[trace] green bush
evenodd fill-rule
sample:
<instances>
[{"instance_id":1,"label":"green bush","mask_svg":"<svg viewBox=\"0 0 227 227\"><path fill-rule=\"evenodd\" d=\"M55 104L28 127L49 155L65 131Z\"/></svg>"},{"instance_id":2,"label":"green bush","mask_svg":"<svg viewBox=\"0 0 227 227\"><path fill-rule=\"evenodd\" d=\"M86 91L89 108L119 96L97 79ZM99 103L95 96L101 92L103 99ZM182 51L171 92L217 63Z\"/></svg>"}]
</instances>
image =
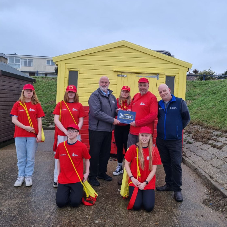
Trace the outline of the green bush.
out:
<instances>
[{"instance_id":1,"label":"green bush","mask_svg":"<svg viewBox=\"0 0 227 227\"><path fill-rule=\"evenodd\" d=\"M56 100L57 82L57 78L55 77L34 77L35 80L36 78L36 83L34 83L34 85L39 101L40 101L45 114L45 118L43 118L43 127L48 127L53 126L53 115L52 113L56 105Z\"/></svg>"}]
</instances>

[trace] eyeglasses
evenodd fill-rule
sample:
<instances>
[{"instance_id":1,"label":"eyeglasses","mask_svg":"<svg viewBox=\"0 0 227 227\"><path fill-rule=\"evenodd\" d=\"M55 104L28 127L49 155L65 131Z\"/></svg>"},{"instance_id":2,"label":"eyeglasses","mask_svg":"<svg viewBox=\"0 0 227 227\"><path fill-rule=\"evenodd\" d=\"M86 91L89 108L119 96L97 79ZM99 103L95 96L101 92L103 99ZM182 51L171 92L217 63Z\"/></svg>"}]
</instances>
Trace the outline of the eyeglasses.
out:
<instances>
[{"instance_id":1,"label":"eyeglasses","mask_svg":"<svg viewBox=\"0 0 227 227\"><path fill-rule=\"evenodd\" d=\"M77 130L69 129L68 128L67 132L72 133L79 132Z\"/></svg>"}]
</instances>

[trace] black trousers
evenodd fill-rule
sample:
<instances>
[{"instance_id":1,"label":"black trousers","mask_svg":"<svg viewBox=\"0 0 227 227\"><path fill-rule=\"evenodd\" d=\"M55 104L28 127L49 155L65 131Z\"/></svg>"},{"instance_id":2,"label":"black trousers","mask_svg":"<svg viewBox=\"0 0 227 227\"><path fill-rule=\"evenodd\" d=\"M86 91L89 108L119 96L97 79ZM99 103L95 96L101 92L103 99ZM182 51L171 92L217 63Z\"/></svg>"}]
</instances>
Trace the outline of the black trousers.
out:
<instances>
[{"instance_id":1,"label":"black trousers","mask_svg":"<svg viewBox=\"0 0 227 227\"><path fill-rule=\"evenodd\" d=\"M103 174L107 172L107 166L110 155L111 146L112 132L98 131L89 130L89 134L90 154L91 157L90 162L90 170L89 179L98 177L96 176L102 174Z\"/></svg>"},{"instance_id":2,"label":"black trousers","mask_svg":"<svg viewBox=\"0 0 227 227\"><path fill-rule=\"evenodd\" d=\"M181 191L182 181L182 170L181 166L182 158L182 140L163 140L159 138L156 139L156 144L158 148L165 172L166 175L165 180L166 184L172 187L174 191Z\"/></svg>"},{"instance_id":3,"label":"black trousers","mask_svg":"<svg viewBox=\"0 0 227 227\"><path fill-rule=\"evenodd\" d=\"M123 149L124 147L126 153L127 149L127 145L128 137L130 126L131 125L121 126L117 126L116 124L114 132L116 147L117 145L117 157L118 163L122 163L123 159Z\"/></svg>"},{"instance_id":4,"label":"black trousers","mask_svg":"<svg viewBox=\"0 0 227 227\"><path fill-rule=\"evenodd\" d=\"M72 207L76 207L80 205L82 201L83 191L83 187L81 183L79 181L78 183L66 184L58 184L58 187L56 195L56 203L59 208L63 207L67 205L71 205Z\"/></svg>"},{"instance_id":5,"label":"black trousers","mask_svg":"<svg viewBox=\"0 0 227 227\"><path fill-rule=\"evenodd\" d=\"M133 208L135 210L140 210L142 206L143 206L146 211L149 212L153 210L154 209L155 199L155 191L153 189L147 190L140 190L139 188L138 192ZM130 200L133 193L134 188L133 186L129 186L129 194Z\"/></svg>"}]
</instances>

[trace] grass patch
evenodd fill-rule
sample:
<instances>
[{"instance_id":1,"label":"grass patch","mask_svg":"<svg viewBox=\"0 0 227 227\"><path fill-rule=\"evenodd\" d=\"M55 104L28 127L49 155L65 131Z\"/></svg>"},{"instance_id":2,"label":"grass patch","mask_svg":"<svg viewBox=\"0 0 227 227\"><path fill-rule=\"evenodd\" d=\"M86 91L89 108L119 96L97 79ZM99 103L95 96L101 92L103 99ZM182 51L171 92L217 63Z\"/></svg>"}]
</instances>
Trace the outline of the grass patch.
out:
<instances>
[{"instance_id":1,"label":"grass patch","mask_svg":"<svg viewBox=\"0 0 227 227\"><path fill-rule=\"evenodd\" d=\"M226 96L227 84L227 80L214 80L210 81L187 81L186 99L190 113L192 123L198 124L214 128L215 129L219 129L227 131L227 124L226 111L227 101Z\"/></svg>"},{"instance_id":2,"label":"grass patch","mask_svg":"<svg viewBox=\"0 0 227 227\"><path fill-rule=\"evenodd\" d=\"M187 81L186 99L189 109L192 123L197 124L216 129L227 131L227 119L226 115L227 101L226 96L227 84L227 80L213 80L209 81ZM56 103L57 78L45 77L33 77L37 80L34 86L40 102L45 113L45 117L43 120L43 126L46 127L53 126L53 115L52 113L55 107Z\"/></svg>"},{"instance_id":3,"label":"grass patch","mask_svg":"<svg viewBox=\"0 0 227 227\"><path fill-rule=\"evenodd\" d=\"M47 77L34 77L35 80L36 78L36 83L34 83L35 90L37 94L39 101L40 101L45 114L45 118L43 118L43 127L48 127L53 126L53 117L54 117L52 113L56 105L56 101L57 83L57 78Z\"/></svg>"}]
</instances>

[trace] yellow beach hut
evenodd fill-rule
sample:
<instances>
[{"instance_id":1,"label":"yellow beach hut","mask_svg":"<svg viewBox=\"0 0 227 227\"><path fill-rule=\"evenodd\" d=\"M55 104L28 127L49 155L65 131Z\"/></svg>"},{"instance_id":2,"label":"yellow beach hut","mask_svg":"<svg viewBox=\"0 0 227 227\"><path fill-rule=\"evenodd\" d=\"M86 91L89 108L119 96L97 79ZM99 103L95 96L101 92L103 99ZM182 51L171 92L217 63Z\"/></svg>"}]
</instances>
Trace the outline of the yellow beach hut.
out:
<instances>
[{"instance_id":1,"label":"yellow beach hut","mask_svg":"<svg viewBox=\"0 0 227 227\"><path fill-rule=\"evenodd\" d=\"M186 62L156 51L125 41L120 41L84 50L54 57L53 60L58 67L57 92L56 102L62 101L66 87L70 84L76 85L80 100L80 101L88 112L88 101L90 94L98 88L98 84L100 76L107 76L110 81L110 88L115 96L118 97L122 86L126 85L130 87L132 96L138 92L138 81L139 77L146 77L149 81L150 91L157 96L158 100L160 99L157 88L160 84L165 83L170 87L173 94L178 97L185 99L186 85L186 76L187 72L192 66L192 64ZM85 118L82 134L83 142L88 143L88 119Z\"/></svg>"}]
</instances>

